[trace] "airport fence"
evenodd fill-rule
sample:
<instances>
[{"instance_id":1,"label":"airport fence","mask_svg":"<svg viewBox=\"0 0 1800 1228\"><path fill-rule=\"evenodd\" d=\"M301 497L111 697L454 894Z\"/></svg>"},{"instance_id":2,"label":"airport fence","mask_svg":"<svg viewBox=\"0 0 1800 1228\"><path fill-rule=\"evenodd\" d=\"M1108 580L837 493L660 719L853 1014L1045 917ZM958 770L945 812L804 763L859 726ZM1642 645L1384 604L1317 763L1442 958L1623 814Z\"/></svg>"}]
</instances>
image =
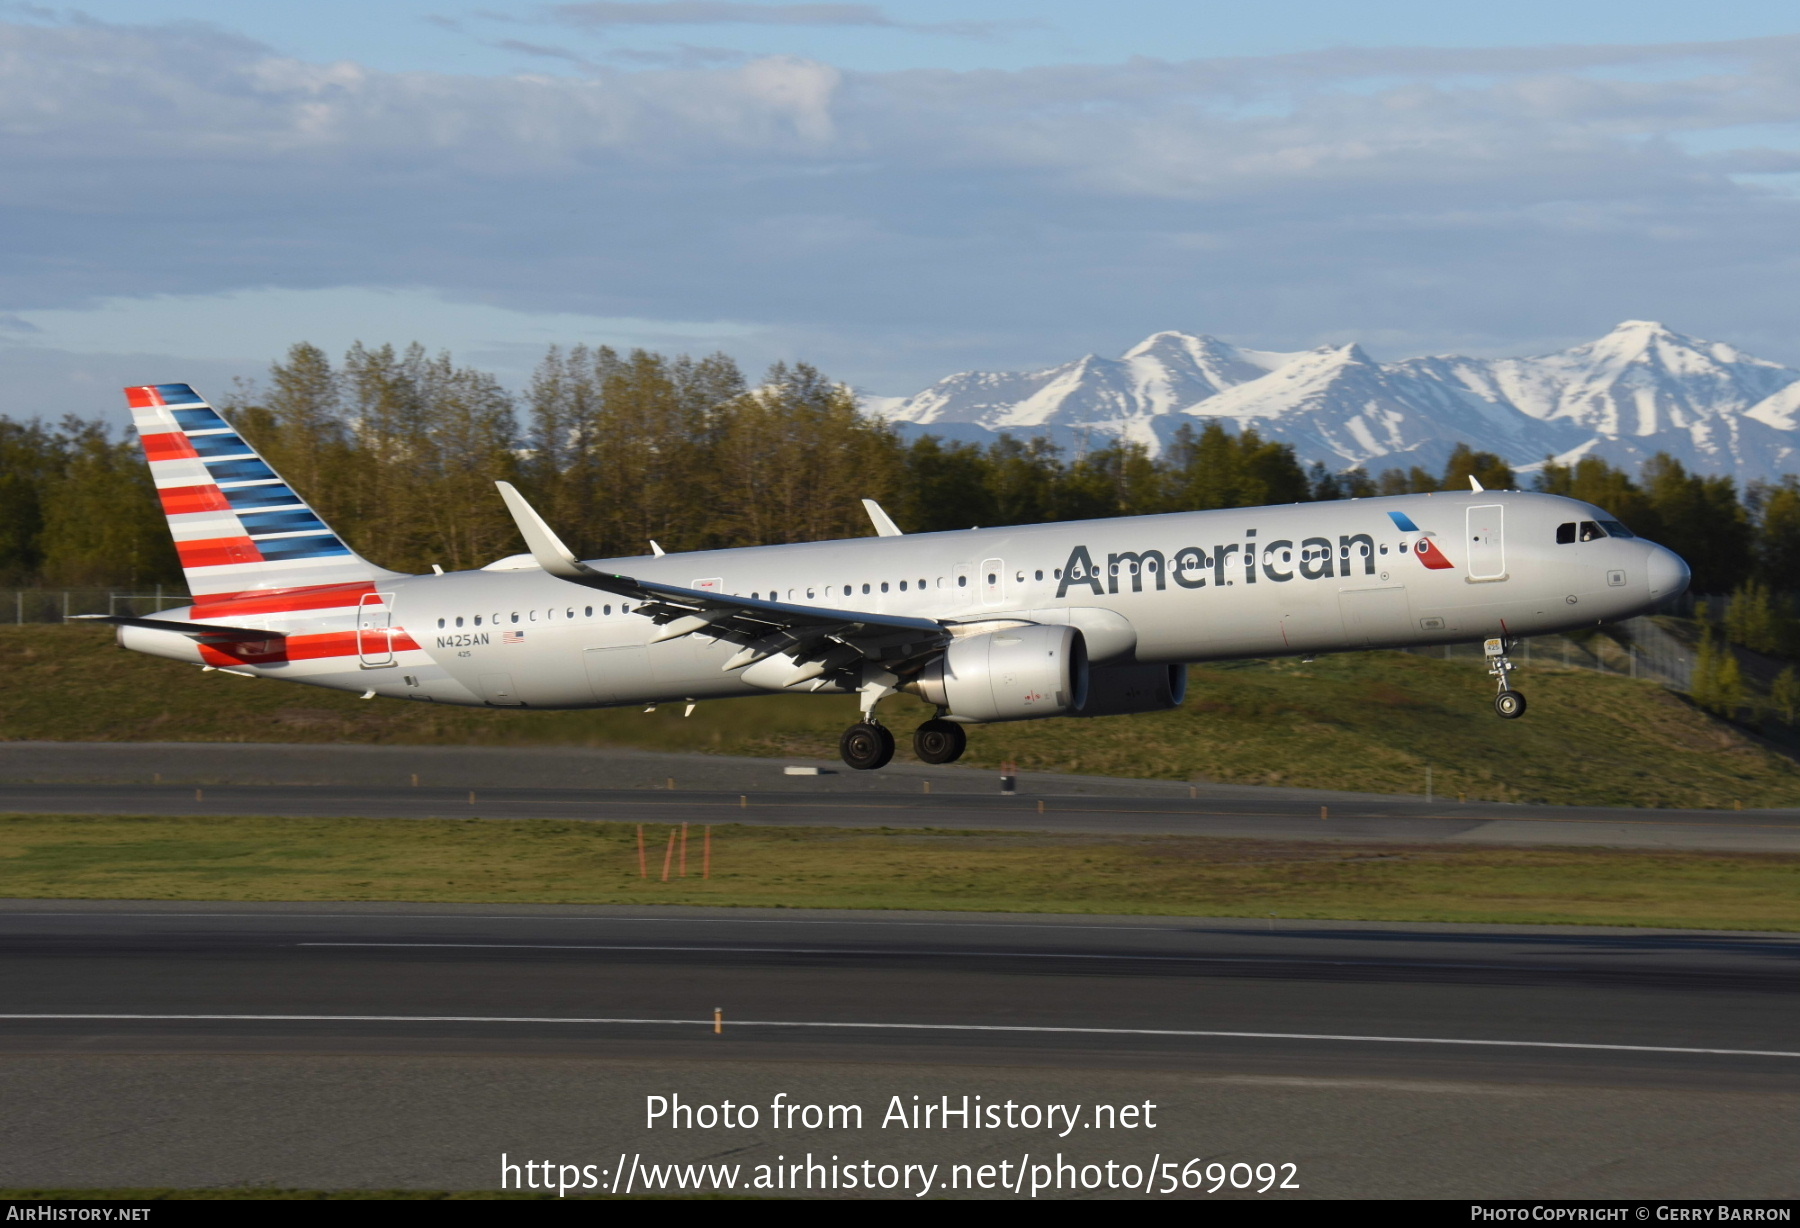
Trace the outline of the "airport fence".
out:
<instances>
[{"instance_id":1,"label":"airport fence","mask_svg":"<svg viewBox=\"0 0 1800 1228\"><path fill-rule=\"evenodd\" d=\"M1511 657L1521 667L1551 665L1652 680L1681 692L1690 689L1695 653L1649 617L1638 617L1574 635L1556 635L1524 638ZM1484 650L1480 642L1409 649L1414 654L1453 659L1484 659Z\"/></svg>"},{"instance_id":2,"label":"airport fence","mask_svg":"<svg viewBox=\"0 0 1800 1228\"><path fill-rule=\"evenodd\" d=\"M76 614L146 614L188 604L191 599L184 587L170 585L157 585L138 588L36 588L0 589L0 622L9 621L17 624L62 622Z\"/></svg>"}]
</instances>

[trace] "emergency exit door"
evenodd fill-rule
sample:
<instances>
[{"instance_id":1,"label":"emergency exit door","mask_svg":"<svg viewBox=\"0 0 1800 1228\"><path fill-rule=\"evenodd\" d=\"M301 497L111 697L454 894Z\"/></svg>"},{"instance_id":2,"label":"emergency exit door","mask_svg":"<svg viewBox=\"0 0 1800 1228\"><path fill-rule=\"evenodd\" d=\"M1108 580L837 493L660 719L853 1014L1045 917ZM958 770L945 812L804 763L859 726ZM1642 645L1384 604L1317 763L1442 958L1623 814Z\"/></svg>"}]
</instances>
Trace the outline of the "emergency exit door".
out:
<instances>
[{"instance_id":1,"label":"emergency exit door","mask_svg":"<svg viewBox=\"0 0 1800 1228\"><path fill-rule=\"evenodd\" d=\"M1465 543L1468 554L1468 573L1471 580L1502 580L1506 578L1504 539L1504 509L1502 505L1489 504L1473 506L1467 509Z\"/></svg>"},{"instance_id":2,"label":"emergency exit door","mask_svg":"<svg viewBox=\"0 0 1800 1228\"><path fill-rule=\"evenodd\" d=\"M392 666L397 663L393 653L390 599L392 594L365 593L359 603L357 623L357 647L361 664L365 669Z\"/></svg>"}]
</instances>

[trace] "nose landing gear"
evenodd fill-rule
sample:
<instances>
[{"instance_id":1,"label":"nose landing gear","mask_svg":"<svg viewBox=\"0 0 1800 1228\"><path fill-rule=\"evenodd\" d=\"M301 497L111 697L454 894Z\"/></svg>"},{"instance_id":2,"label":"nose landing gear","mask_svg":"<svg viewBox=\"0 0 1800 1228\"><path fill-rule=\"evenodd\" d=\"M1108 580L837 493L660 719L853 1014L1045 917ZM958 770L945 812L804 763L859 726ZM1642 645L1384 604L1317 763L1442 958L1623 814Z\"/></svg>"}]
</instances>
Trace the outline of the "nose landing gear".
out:
<instances>
[{"instance_id":1,"label":"nose landing gear","mask_svg":"<svg viewBox=\"0 0 1800 1228\"><path fill-rule=\"evenodd\" d=\"M1498 691L1493 703L1496 714L1505 719L1516 719L1524 715L1527 705L1525 695L1511 687L1510 674L1516 667L1507 655L1514 642L1508 639L1494 638L1484 641L1484 651L1489 664L1489 674L1496 678Z\"/></svg>"}]
</instances>

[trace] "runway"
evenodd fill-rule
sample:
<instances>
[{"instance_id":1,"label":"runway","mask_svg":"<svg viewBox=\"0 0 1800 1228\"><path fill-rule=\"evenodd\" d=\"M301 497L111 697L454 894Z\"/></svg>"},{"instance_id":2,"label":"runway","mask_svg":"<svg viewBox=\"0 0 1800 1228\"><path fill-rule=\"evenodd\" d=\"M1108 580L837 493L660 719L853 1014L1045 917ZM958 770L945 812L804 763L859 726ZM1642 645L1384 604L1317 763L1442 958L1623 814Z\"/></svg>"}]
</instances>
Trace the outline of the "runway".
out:
<instances>
[{"instance_id":1,"label":"runway","mask_svg":"<svg viewBox=\"0 0 1800 1228\"><path fill-rule=\"evenodd\" d=\"M767 1162L808 1152L899 1164L1020 1163L1029 1154L1145 1166L1155 1157L1296 1165L1299 1196L1794 1196L1793 1122L1800 1107L1800 1028L1793 1024L1800 942L1789 935L1232 921L625 908L37 902L0 906L0 1083L10 1114L0 1126L0 1185L250 1184L493 1188L500 1154L585 1163ZM884 1112L948 1098L1066 1107L1065 1125L983 1129L880 1125ZM650 1095L765 1106L755 1128L672 1129L646 1122ZM791 1103L862 1106L861 1126L771 1126L778 1091ZM1118 1125L1119 1106L1148 1104L1155 1124Z\"/></svg>"},{"instance_id":2,"label":"runway","mask_svg":"<svg viewBox=\"0 0 1800 1228\"><path fill-rule=\"evenodd\" d=\"M1101 834L1169 834L1383 843L1463 843L1800 852L1800 810L1689 811L1518 805L1296 789L1022 773L1014 796L1001 796L996 774L969 768L911 765L858 774L820 763L612 750L269 746L250 744L0 744L0 813L191 814L400 818L468 817L1047 831ZM783 769L797 764L820 771L816 776L788 776Z\"/></svg>"}]
</instances>

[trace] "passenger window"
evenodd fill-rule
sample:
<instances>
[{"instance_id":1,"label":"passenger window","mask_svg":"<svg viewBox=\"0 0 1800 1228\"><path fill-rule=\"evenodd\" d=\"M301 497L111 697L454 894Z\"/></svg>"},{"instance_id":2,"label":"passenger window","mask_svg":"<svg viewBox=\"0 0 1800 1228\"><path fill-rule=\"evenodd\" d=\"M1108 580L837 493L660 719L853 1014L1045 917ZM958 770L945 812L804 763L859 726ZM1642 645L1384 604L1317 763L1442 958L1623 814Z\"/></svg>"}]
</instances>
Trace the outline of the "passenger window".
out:
<instances>
[{"instance_id":1,"label":"passenger window","mask_svg":"<svg viewBox=\"0 0 1800 1228\"><path fill-rule=\"evenodd\" d=\"M473 626L481 626L483 622L482 616L473 616Z\"/></svg>"},{"instance_id":2,"label":"passenger window","mask_svg":"<svg viewBox=\"0 0 1800 1228\"><path fill-rule=\"evenodd\" d=\"M1408 553L1408 543L1402 540L1398 545L1398 549L1400 553Z\"/></svg>"},{"instance_id":3,"label":"passenger window","mask_svg":"<svg viewBox=\"0 0 1800 1228\"><path fill-rule=\"evenodd\" d=\"M966 587L968 582L968 578L965 574L957 577L957 583L959 587Z\"/></svg>"},{"instance_id":4,"label":"passenger window","mask_svg":"<svg viewBox=\"0 0 1800 1228\"><path fill-rule=\"evenodd\" d=\"M1385 555L1388 551L1388 547L1386 543L1382 543L1379 547L1379 552Z\"/></svg>"},{"instance_id":5,"label":"passenger window","mask_svg":"<svg viewBox=\"0 0 1800 1228\"><path fill-rule=\"evenodd\" d=\"M594 617L594 607L585 607L585 617L590 618Z\"/></svg>"},{"instance_id":6,"label":"passenger window","mask_svg":"<svg viewBox=\"0 0 1800 1228\"><path fill-rule=\"evenodd\" d=\"M866 595L871 592L871 586L868 582L861 585L861 592Z\"/></svg>"},{"instance_id":7,"label":"passenger window","mask_svg":"<svg viewBox=\"0 0 1800 1228\"><path fill-rule=\"evenodd\" d=\"M1581 521L1579 531L1579 541L1586 542L1604 538L1605 534L1598 524L1592 521Z\"/></svg>"},{"instance_id":8,"label":"passenger window","mask_svg":"<svg viewBox=\"0 0 1800 1228\"><path fill-rule=\"evenodd\" d=\"M1556 530L1556 544L1571 544L1576 541L1576 522L1568 522L1559 525Z\"/></svg>"},{"instance_id":9,"label":"passenger window","mask_svg":"<svg viewBox=\"0 0 1800 1228\"><path fill-rule=\"evenodd\" d=\"M572 620L575 616L575 612L573 608L568 608L566 611L566 617Z\"/></svg>"},{"instance_id":10,"label":"passenger window","mask_svg":"<svg viewBox=\"0 0 1800 1228\"><path fill-rule=\"evenodd\" d=\"M462 616L457 616L454 621L454 625L460 629L464 624L464 620Z\"/></svg>"},{"instance_id":11,"label":"passenger window","mask_svg":"<svg viewBox=\"0 0 1800 1228\"><path fill-rule=\"evenodd\" d=\"M437 627L442 630L446 625L446 620L440 617L437 621Z\"/></svg>"},{"instance_id":12,"label":"passenger window","mask_svg":"<svg viewBox=\"0 0 1800 1228\"><path fill-rule=\"evenodd\" d=\"M989 586L997 585L997 575L993 573L988 573L986 581ZM1135 574L1135 565L1132 570Z\"/></svg>"},{"instance_id":13,"label":"passenger window","mask_svg":"<svg viewBox=\"0 0 1800 1228\"><path fill-rule=\"evenodd\" d=\"M1043 569L1035 569L1034 576L1035 581L1041 582L1044 578Z\"/></svg>"},{"instance_id":14,"label":"passenger window","mask_svg":"<svg viewBox=\"0 0 1800 1228\"><path fill-rule=\"evenodd\" d=\"M889 590L889 583L884 581L880 583L880 591L886 594Z\"/></svg>"},{"instance_id":15,"label":"passenger window","mask_svg":"<svg viewBox=\"0 0 1800 1228\"><path fill-rule=\"evenodd\" d=\"M520 620L520 616L518 612L512 612L510 616L510 622L517 624Z\"/></svg>"},{"instance_id":16,"label":"passenger window","mask_svg":"<svg viewBox=\"0 0 1800 1228\"><path fill-rule=\"evenodd\" d=\"M1055 568L1052 573L1054 578L1060 580L1062 577L1062 568Z\"/></svg>"},{"instance_id":17,"label":"passenger window","mask_svg":"<svg viewBox=\"0 0 1800 1228\"><path fill-rule=\"evenodd\" d=\"M612 612L612 607L609 603L603 606L603 616L610 616Z\"/></svg>"},{"instance_id":18,"label":"passenger window","mask_svg":"<svg viewBox=\"0 0 1800 1228\"><path fill-rule=\"evenodd\" d=\"M920 578L917 582L917 589L923 590L927 587L927 583L924 578Z\"/></svg>"}]
</instances>

